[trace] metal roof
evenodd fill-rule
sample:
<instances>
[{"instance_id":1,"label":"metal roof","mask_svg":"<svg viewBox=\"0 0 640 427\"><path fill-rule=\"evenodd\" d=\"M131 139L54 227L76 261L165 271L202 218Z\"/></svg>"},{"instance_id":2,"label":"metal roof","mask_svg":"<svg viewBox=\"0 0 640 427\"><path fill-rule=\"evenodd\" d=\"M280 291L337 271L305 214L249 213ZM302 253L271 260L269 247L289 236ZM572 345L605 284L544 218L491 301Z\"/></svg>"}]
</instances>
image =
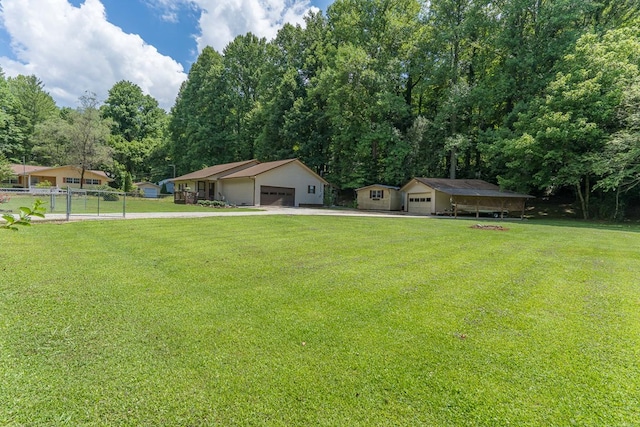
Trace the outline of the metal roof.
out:
<instances>
[{"instance_id":1,"label":"metal roof","mask_svg":"<svg viewBox=\"0 0 640 427\"><path fill-rule=\"evenodd\" d=\"M419 182L433 189L450 195L488 197L513 198L534 198L534 196L509 191L501 190L497 185L489 183L483 180L475 179L452 179L430 178L415 178L404 187L414 181Z\"/></svg>"}]
</instances>

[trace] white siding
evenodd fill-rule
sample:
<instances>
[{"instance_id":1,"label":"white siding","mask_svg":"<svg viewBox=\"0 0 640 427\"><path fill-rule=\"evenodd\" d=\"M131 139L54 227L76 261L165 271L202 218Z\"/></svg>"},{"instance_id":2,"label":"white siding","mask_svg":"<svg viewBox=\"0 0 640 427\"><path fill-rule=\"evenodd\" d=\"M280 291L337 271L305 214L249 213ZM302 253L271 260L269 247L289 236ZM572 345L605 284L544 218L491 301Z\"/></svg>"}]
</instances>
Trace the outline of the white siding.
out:
<instances>
[{"instance_id":1,"label":"white siding","mask_svg":"<svg viewBox=\"0 0 640 427\"><path fill-rule=\"evenodd\" d=\"M236 179L229 179L224 181L224 196L227 203L239 206L246 205L251 206L259 202L259 193L257 196L258 198L254 199L254 181L249 178L238 178Z\"/></svg>"},{"instance_id":2,"label":"white siding","mask_svg":"<svg viewBox=\"0 0 640 427\"><path fill-rule=\"evenodd\" d=\"M259 204L260 198L260 185L278 187L295 188L295 206L306 205L322 205L324 198L324 183L306 169L295 162L292 162L258 175L255 180L256 184L253 190L256 203ZM309 186L315 186L315 193L309 193ZM230 180L225 183L225 191L227 188Z\"/></svg>"}]
</instances>

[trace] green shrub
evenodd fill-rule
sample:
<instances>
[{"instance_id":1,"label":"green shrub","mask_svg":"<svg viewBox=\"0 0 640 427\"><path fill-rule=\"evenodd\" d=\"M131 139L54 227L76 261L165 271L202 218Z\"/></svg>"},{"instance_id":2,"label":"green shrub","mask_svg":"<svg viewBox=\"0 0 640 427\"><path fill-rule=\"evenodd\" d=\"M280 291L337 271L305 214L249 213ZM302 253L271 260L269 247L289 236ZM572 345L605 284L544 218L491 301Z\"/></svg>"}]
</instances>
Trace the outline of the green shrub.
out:
<instances>
[{"instance_id":1,"label":"green shrub","mask_svg":"<svg viewBox=\"0 0 640 427\"><path fill-rule=\"evenodd\" d=\"M119 201L119 196L117 193L113 192L107 192L103 193L103 200L106 201Z\"/></svg>"},{"instance_id":2,"label":"green shrub","mask_svg":"<svg viewBox=\"0 0 640 427\"><path fill-rule=\"evenodd\" d=\"M200 200L196 203L200 206L218 208L227 206L225 202L224 201L216 200Z\"/></svg>"}]
</instances>

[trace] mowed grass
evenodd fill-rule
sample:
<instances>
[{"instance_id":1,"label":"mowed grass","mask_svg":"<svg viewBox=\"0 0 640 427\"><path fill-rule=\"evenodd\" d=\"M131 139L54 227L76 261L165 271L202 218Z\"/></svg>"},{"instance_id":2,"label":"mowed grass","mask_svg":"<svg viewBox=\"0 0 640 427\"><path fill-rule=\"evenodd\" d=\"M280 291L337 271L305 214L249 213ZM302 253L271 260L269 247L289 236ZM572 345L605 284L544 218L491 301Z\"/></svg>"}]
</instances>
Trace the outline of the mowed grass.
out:
<instances>
[{"instance_id":1,"label":"mowed grass","mask_svg":"<svg viewBox=\"0 0 640 427\"><path fill-rule=\"evenodd\" d=\"M76 425L475 426L640 426L640 234L635 229L620 231L501 222L509 231L472 229L473 221L445 219L265 216L43 224L0 235L0 425Z\"/></svg>"}]
</instances>

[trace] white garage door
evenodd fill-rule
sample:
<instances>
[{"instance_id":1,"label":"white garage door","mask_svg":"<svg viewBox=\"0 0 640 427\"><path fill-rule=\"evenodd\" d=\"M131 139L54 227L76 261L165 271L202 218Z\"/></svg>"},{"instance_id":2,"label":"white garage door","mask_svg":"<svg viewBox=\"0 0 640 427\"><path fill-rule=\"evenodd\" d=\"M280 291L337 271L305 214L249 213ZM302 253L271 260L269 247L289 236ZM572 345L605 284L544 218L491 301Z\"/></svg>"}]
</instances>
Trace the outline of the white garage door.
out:
<instances>
[{"instance_id":1,"label":"white garage door","mask_svg":"<svg viewBox=\"0 0 640 427\"><path fill-rule=\"evenodd\" d=\"M432 212L432 197L431 193L410 193L407 195L408 205L408 212L412 213L425 214L430 215Z\"/></svg>"}]
</instances>

